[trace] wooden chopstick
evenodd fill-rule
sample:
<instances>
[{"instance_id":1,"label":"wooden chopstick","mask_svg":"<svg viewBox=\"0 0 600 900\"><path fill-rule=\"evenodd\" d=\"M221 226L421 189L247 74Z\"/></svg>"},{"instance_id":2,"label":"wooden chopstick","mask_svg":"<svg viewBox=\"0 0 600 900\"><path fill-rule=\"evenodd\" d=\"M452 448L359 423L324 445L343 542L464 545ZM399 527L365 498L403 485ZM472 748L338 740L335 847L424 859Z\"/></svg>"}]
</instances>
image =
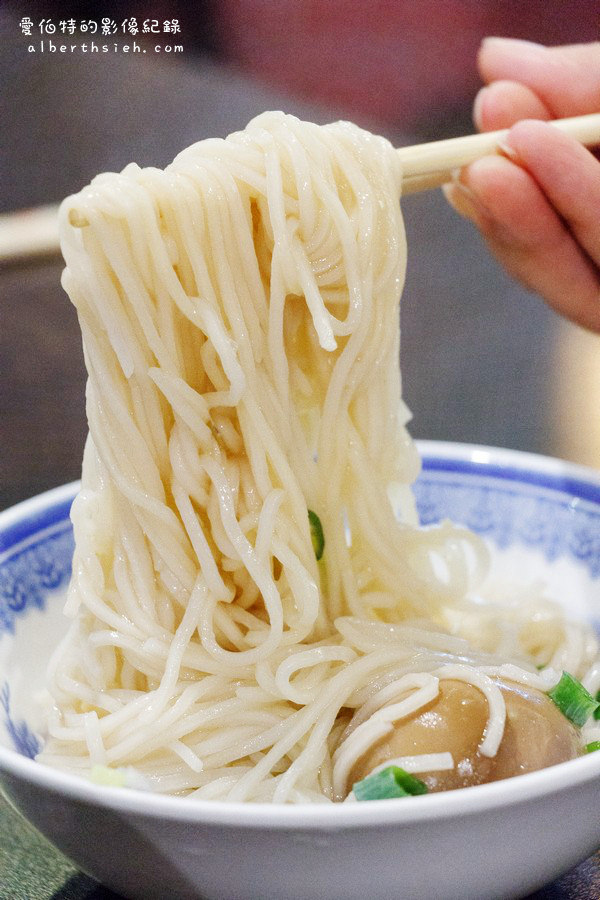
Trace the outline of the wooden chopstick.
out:
<instances>
[{"instance_id":1,"label":"wooden chopstick","mask_svg":"<svg viewBox=\"0 0 600 900\"><path fill-rule=\"evenodd\" d=\"M407 194L438 187L452 179L453 173L484 155L502 154L502 142L506 140L509 129L497 131L455 138L401 148L397 152L402 162L404 175L402 193ZM550 124L586 146L600 145L600 114L591 114L582 116L553 120Z\"/></svg>"},{"instance_id":2,"label":"wooden chopstick","mask_svg":"<svg viewBox=\"0 0 600 900\"><path fill-rule=\"evenodd\" d=\"M56 255L59 251L58 224L58 205L47 205L31 209L0 215L0 262L25 260L34 256Z\"/></svg>"},{"instance_id":3,"label":"wooden chopstick","mask_svg":"<svg viewBox=\"0 0 600 900\"><path fill-rule=\"evenodd\" d=\"M483 156L502 153L502 144L508 133L506 129L498 131L455 138L401 148L397 152L402 162L404 175L402 189L403 195L436 188L450 181L456 171ZM53 255L59 253L58 226L58 206L50 205L0 216L0 261L25 260L34 256ZM600 113L554 120L550 124L587 146L600 146Z\"/></svg>"}]
</instances>

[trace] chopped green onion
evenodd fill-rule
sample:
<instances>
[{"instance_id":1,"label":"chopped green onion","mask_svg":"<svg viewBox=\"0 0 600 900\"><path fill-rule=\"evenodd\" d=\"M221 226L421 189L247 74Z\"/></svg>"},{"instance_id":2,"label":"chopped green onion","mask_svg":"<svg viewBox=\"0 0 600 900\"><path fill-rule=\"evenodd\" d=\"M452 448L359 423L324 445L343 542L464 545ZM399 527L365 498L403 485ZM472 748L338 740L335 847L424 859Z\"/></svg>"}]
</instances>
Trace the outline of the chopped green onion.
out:
<instances>
[{"instance_id":1,"label":"chopped green onion","mask_svg":"<svg viewBox=\"0 0 600 900\"><path fill-rule=\"evenodd\" d=\"M586 745L585 750L588 754L589 753L600 750L600 741L597 740L589 743Z\"/></svg>"},{"instance_id":2,"label":"chopped green onion","mask_svg":"<svg viewBox=\"0 0 600 900\"><path fill-rule=\"evenodd\" d=\"M97 785L113 787L122 787L126 786L126 773L124 769L120 768L113 768L98 764L92 766L90 773L90 780Z\"/></svg>"},{"instance_id":3,"label":"chopped green onion","mask_svg":"<svg viewBox=\"0 0 600 900\"><path fill-rule=\"evenodd\" d=\"M568 673L564 671L558 684L548 692L548 695L567 718L578 727L582 727L591 715L595 713L600 705L589 693L578 680Z\"/></svg>"},{"instance_id":4,"label":"chopped green onion","mask_svg":"<svg viewBox=\"0 0 600 900\"><path fill-rule=\"evenodd\" d=\"M593 715L595 720L600 720L600 689L596 694L596 701L598 701L599 705L597 709L595 711Z\"/></svg>"},{"instance_id":5,"label":"chopped green onion","mask_svg":"<svg viewBox=\"0 0 600 900\"><path fill-rule=\"evenodd\" d=\"M313 511L309 509L308 514L312 542L315 555L318 561L322 558L324 550L325 542L323 530L321 522L317 514Z\"/></svg>"},{"instance_id":6,"label":"chopped green onion","mask_svg":"<svg viewBox=\"0 0 600 900\"><path fill-rule=\"evenodd\" d=\"M391 766L379 772L369 776L353 785L353 793L358 801L362 801L382 799L388 799L425 794L428 789L424 783L397 766Z\"/></svg>"}]
</instances>

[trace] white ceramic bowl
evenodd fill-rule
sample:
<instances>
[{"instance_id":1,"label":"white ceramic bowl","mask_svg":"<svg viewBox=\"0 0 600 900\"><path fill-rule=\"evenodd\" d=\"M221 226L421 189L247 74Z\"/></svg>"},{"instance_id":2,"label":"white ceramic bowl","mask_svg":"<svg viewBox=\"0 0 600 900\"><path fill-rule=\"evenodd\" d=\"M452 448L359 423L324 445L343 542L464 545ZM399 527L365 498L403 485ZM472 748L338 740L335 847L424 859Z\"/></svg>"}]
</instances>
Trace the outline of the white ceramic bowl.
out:
<instances>
[{"instance_id":1,"label":"white ceramic bowl","mask_svg":"<svg viewBox=\"0 0 600 900\"><path fill-rule=\"evenodd\" d=\"M77 485L67 485L0 514L0 782L8 799L76 864L114 890L132 898L226 898L232 900L303 898L383 898L504 899L526 895L593 853L600 845L600 752L522 777L443 794L360 804L305 806L230 804L163 797L125 789L99 787L40 765L31 758L39 745L39 714L34 703L51 647L63 628L61 606L69 573L72 542L68 510ZM600 476L593 471L540 457L489 448L423 442L424 471L416 487L419 510L427 523L448 515L488 537L495 546L496 565L524 574L542 574L575 616L600 621Z\"/></svg>"}]
</instances>

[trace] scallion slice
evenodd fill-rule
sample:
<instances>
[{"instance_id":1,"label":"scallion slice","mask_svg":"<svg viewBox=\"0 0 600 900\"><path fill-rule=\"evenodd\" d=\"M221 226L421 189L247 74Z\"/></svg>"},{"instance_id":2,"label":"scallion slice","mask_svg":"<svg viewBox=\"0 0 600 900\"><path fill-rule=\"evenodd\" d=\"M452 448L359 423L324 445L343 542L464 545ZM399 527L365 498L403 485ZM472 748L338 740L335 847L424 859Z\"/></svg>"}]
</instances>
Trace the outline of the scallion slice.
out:
<instances>
[{"instance_id":1,"label":"scallion slice","mask_svg":"<svg viewBox=\"0 0 600 900\"><path fill-rule=\"evenodd\" d=\"M600 741L596 740L591 742L586 745L585 750L588 754L589 753L600 750Z\"/></svg>"},{"instance_id":2,"label":"scallion slice","mask_svg":"<svg viewBox=\"0 0 600 900\"><path fill-rule=\"evenodd\" d=\"M548 695L567 718L578 727L582 727L591 715L595 713L600 705L589 693L578 680L568 673L564 671L558 684L548 692Z\"/></svg>"},{"instance_id":3,"label":"scallion slice","mask_svg":"<svg viewBox=\"0 0 600 900\"><path fill-rule=\"evenodd\" d=\"M98 764L92 766L90 773L90 780L97 785L112 787L126 787L126 771L122 768L113 768Z\"/></svg>"},{"instance_id":4,"label":"scallion slice","mask_svg":"<svg viewBox=\"0 0 600 900\"><path fill-rule=\"evenodd\" d=\"M600 689L596 694L596 700L599 704L593 715L595 720L600 720Z\"/></svg>"},{"instance_id":5,"label":"scallion slice","mask_svg":"<svg viewBox=\"0 0 600 900\"><path fill-rule=\"evenodd\" d=\"M390 766L377 773L369 776L353 785L353 793L358 801L362 801L382 799L388 799L425 794L428 790L425 784L421 781L397 766Z\"/></svg>"},{"instance_id":6,"label":"scallion slice","mask_svg":"<svg viewBox=\"0 0 600 900\"><path fill-rule=\"evenodd\" d=\"M323 555L325 543L322 525L319 517L314 511L309 509L308 512L308 516L313 547L317 561L321 559Z\"/></svg>"}]
</instances>

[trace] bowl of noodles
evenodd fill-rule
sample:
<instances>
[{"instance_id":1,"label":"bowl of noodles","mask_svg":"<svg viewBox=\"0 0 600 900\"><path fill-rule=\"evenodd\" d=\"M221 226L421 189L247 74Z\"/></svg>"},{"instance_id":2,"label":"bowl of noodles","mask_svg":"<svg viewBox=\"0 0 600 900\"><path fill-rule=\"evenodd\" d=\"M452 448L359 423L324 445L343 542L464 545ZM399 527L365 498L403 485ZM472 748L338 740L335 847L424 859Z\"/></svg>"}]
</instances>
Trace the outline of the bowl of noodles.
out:
<instances>
[{"instance_id":1,"label":"bowl of noodles","mask_svg":"<svg viewBox=\"0 0 600 900\"><path fill-rule=\"evenodd\" d=\"M266 113L224 140L205 140L186 149L164 171L136 166L99 176L59 209L64 289L77 309L88 377L85 401L89 428L79 488L70 485L2 514L0 571L0 766L4 791L12 802L78 865L127 897L362 897L519 897L592 852L600 842L600 646L597 633L600 566L600 480L597 474L553 461L493 449L413 443L401 394L399 306L407 258L400 202L403 180L400 156L387 141L344 122L320 127L280 113Z\"/></svg>"},{"instance_id":2,"label":"bowl of noodles","mask_svg":"<svg viewBox=\"0 0 600 900\"><path fill-rule=\"evenodd\" d=\"M46 672L52 653L68 627L62 612L71 572L73 533L68 514L78 485L68 485L5 512L0 516L0 779L5 796L48 838L83 869L126 897L390 897L402 887L403 896L459 898L517 897L536 889L593 852L600 843L597 810L600 794L600 754L589 753L540 771L460 789L372 802L276 804L169 796L131 771L119 785L102 775L81 777L37 762L45 737ZM508 590L506 622L515 625L515 610L536 603L555 624L566 613L573 625L570 652L578 653L576 632L582 621L597 629L600 612L597 583L600 576L600 478L596 472L547 458L488 448L426 442L419 444L424 466L414 488L420 518L428 527L447 517L476 531L489 549L495 587L521 584L519 601ZM421 634L421 644L434 643L432 631ZM553 600L539 601L541 582Z\"/></svg>"}]
</instances>

